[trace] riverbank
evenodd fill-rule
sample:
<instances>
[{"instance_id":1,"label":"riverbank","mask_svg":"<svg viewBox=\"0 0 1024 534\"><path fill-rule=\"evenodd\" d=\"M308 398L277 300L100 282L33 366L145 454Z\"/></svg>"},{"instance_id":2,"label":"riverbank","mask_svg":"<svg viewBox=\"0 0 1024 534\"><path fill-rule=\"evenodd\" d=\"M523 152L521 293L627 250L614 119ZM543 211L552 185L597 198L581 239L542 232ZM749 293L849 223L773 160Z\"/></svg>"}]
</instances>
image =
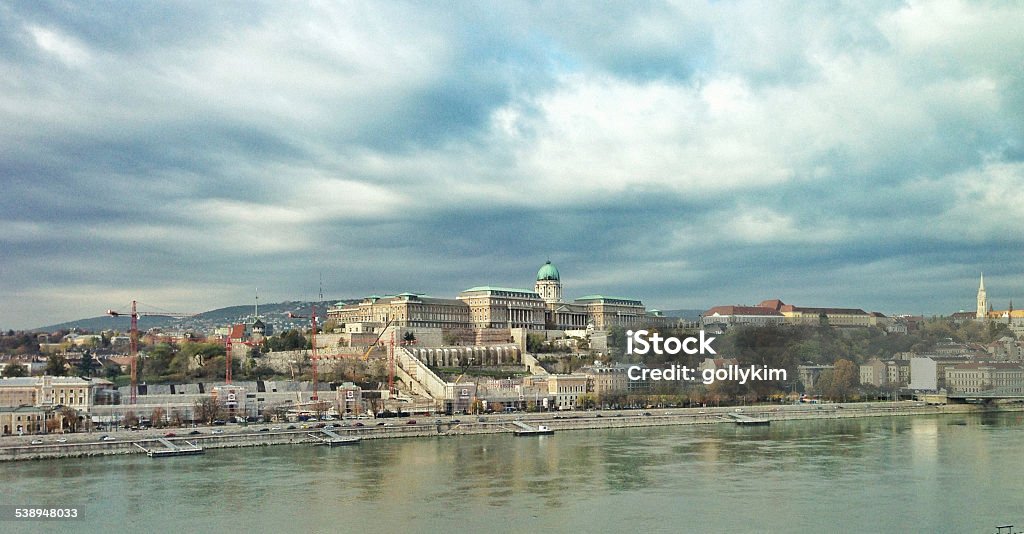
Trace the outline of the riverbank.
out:
<instances>
[{"instance_id":1,"label":"riverbank","mask_svg":"<svg viewBox=\"0 0 1024 534\"><path fill-rule=\"evenodd\" d=\"M359 437L363 440L510 433L517 429L512 422L517 420L536 426L542 424L556 431L703 424L735 424L729 413L769 419L774 423L796 420L990 413L1024 411L1024 404L986 405L963 404L932 406L917 402L906 401L885 403L858 403L807 405L775 405L710 408L695 408L507 414L482 416L449 416L412 419L408 418L360 421L364 426L354 426L356 422L346 421L332 431L344 437ZM135 431L99 432L42 436L11 436L0 438L0 461L30 460L145 453L144 449L161 448L160 437L179 445L193 444L208 449L285 445L319 445L325 436L319 429L268 425L257 425ZM101 436L109 436L112 441L101 441ZM42 444L31 444L34 439ZM165 437L169 432L177 435Z\"/></svg>"}]
</instances>

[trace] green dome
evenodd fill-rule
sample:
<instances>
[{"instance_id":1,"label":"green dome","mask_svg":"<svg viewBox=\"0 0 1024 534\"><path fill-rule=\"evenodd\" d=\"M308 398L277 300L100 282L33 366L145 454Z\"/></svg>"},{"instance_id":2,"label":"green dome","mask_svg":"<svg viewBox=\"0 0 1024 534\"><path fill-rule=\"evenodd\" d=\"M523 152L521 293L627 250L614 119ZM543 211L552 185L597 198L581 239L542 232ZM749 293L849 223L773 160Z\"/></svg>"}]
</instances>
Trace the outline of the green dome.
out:
<instances>
[{"instance_id":1,"label":"green dome","mask_svg":"<svg viewBox=\"0 0 1024 534\"><path fill-rule=\"evenodd\" d=\"M552 280L559 281L560 277L559 273L556 267L548 260L539 270L537 274L537 281L546 280Z\"/></svg>"}]
</instances>

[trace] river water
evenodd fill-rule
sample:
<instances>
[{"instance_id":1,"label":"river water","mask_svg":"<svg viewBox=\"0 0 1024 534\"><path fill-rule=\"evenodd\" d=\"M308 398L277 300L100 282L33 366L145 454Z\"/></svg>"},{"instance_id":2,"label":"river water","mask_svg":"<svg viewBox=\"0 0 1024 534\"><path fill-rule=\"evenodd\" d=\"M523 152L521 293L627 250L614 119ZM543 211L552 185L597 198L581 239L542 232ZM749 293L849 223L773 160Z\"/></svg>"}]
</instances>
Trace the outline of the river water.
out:
<instances>
[{"instance_id":1,"label":"river water","mask_svg":"<svg viewBox=\"0 0 1024 534\"><path fill-rule=\"evenodd\" d=\"M143 455L8 463L1 464L2 505L79 506L86 518L67 522L2 522L2 532L72 531L79 532L538 532L926 532L987 533L1004 524L1024 524L1024 415L1016 413L775 422L769 427L740 427L726 424L559 432L553 436L524 438L505 434L434 438L370 440L351 447L284 446L213 450L200 457L151 459Z\"/></svg>"}]
</instances>

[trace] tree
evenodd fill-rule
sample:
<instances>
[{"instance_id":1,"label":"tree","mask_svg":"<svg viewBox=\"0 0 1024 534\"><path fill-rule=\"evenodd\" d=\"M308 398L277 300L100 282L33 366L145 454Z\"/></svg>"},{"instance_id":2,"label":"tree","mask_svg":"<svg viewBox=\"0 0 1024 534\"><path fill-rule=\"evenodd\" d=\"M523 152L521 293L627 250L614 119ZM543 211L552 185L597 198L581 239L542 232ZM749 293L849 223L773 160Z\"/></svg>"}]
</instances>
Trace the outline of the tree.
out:
<instances>
[{"instance_id":1,"label":"tree","mask_svg":"<svg viewBox=\"0 0 1024 534\"><path fill-rule=\"evenodd\" d=\"M130 410L125 413L123 421L123 425L128 428L137 427L139 423L138 415L132 410Z\"/></svg>"},{"instance_id":2,"label":"tree","mask_svg":"<svg viewBox=\"0 0 1024 534\"><path fill-rule=\"evenodd\" d=\"M3 377L23 377L28 376L28 370L26 366L18 362L10 362L4 367L3 372Z\"/></svg>"},{"instance_id":3,"label":"tree","mask_svg":"<svg viewBox=\"0 0 1024 534\"><path fill-rule=\"evenodd\" d=\"M81 361L78 366L78 371L81 376L89 377L93 375L96 367L96 361L93 357L91 351L87 350L82 353Z\"/></svg>"},{"instance_id":4,"label":"tree","mask_svg":"<svg viewBox=\"0 0 1024 534\"><path fill-rule=\"evenodd\" d=\"M404 344L411 344L416 342L416 338L415 334L411 331L406 331L404 335L403 336L403 340Z\"/></svg>"},{"instance_id":5,"label":"tree","mask_svg":"<svg viewBox=\"0 0 1024 534\"><path fill-rule=\"evenodd\" d=\"M544 338L541 334L527 334L526 345L526 352L531 353L538 353L543 350Z\"/></svg>"},{"instance_id":6,"label":"tree","mask_svg":"<svg viewBox=\"0 0 1024 534\"><path fill-rule=\"evenodd\" d=\"M209 424L213 423L213 421L222 418L222 409L219 403L211 397L205 397L205 398L195 401L194 406L193 419Z\"/></svg>"},{"instance_id":7,"label":"tree","mask_svg":"<svg viewBox=\"0 0 1024 534\"><path fill-rule=\"evenodd\" d=\"M597 398L595 394L591 393L585 393L585 394L578 396L578 404L581 408L586 409L590 409L594 408L597 403Z\"/></svg>"},{"instance_id":8,"label":"tree","mask_svg":"<svg viewBox=\"0 0 1024 534\"><path fill-rule=\"evenodd\" d=\"M51 376L64 376L67 371L67 360L62 354L54 354L49 357L44 373Z\"/></svg>"},{"instance_id":9,"label":"tree","mask_svg":"<svg viewBox=\"0 0 1024 534\"><path fill-rule=\"evenodd\" d=\"M157 407L153 409L150 419L151 425L155 428L162 428L165 424L165 413L164 409L160 407Z\"/></svg>"},{"instance_id":10,"label":"tree","mask_svg":"<svg viewBox=\"0 0 1024 534\"><path fill-rule=\"evenodd\" d=\"M322 420L327 414L331 407L330 403L326 401L317 401L311 406L318 420Z\"/></svg>"},{"instance_id":11,"label":"tree","mask_svg":"<svg viewBox=\"0 0 1024 534\"><path fill-rule=\"evenodd\" d=\"M822 388L824 393L833 400L841 400L845 402L850 394L857 386L859 382L859 375L857 366L851 360L839 359L835 363L831 373L831 379L827 385L827 389Z\"/></svg>"},{"instance_id":12,"label":"tree","mask_svg":"<svg viewBox=\"0 0 1024 534\"><path fill-rule=\"evenodd\" d=\"M273 337L266 339L266 347L270 352L299 350L306 348L310 348L309 343L305 336L299 330L292 329L282 333L278 336Z\"/></svg>"},{"instance_id":13,"label":"tree","mask_svg":"<svg viewBox=\"0 0 1024 534\"><path fill-rule=\"evenodd\" d=\"M77 411L74 409L69 407L65 407L60 410L60 415L64 422L65 428L71 432L77 432L79 428L79 420Z\"/></svg>"},{"instance_id":14,"label":"tree","mask_svg":"<svg viewBox=\"0 0 1024 534\"><path fill-rule=\"evenodd\" d=\"M148 351L146 370L152 380L158 380L171 372L171 363L175 356L175 351L173 347L166 343L160 343Z\"/></svg>"},{"instance_id":15,"label":"tree","mask_svg":"<svg viewBox=\"0 0 1024 534\"><path fill-rule=\"evenodd\" d=\"M104 367L104 375L107 379L111 380L115 379L121 375L121 369L119 365L115 363L110 363Z\"/></svg>"}]
</instances>

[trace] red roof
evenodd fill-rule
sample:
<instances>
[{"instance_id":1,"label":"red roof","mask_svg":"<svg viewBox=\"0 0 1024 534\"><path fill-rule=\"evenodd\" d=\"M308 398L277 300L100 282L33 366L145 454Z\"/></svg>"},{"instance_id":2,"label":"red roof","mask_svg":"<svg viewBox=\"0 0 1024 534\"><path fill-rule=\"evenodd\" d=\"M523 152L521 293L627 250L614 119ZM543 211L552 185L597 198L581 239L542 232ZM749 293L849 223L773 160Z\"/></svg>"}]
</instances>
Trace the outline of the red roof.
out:
<instances>
[{"instance_id":1,"label":"red roof","mask_svg":"<svg viewBox=\"0 0 1024 534\"><path fill-rule=\"evenodd\" d=\"M231 328L230 338L233 340L239 339L244 339L245 335L245 324L234 324Z\"/></svg>"},{"instance_id":2,"label":"red roof","mask_svg":"<svg viewBox=\"0 0 1024 534\"><path fill-rule=\"evenodd\" d=\"M782 316L777 310L759 306L747 306L730 305L726 306L716 306L704 312L703 316L711 316L717 314L721 316L746 315Z\"/></svg>"}]
</instances>

